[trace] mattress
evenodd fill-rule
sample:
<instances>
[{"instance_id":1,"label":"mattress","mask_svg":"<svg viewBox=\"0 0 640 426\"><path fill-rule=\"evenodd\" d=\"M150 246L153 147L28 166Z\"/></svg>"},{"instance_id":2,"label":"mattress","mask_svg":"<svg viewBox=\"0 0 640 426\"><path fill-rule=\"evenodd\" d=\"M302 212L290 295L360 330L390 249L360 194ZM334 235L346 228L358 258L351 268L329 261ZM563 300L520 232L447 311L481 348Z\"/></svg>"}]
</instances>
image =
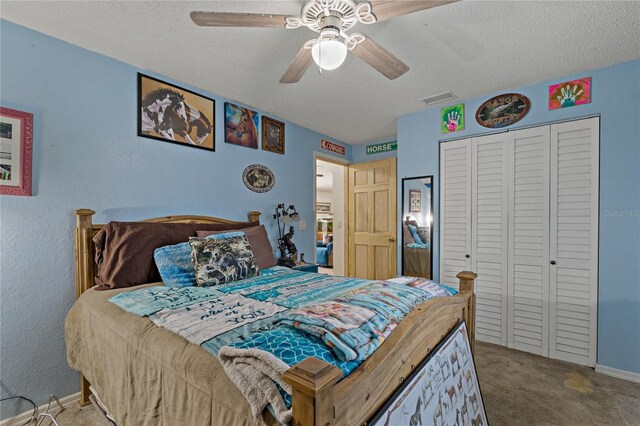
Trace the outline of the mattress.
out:
<instances>
[{"instance_id":1,"label":"mattress","mask_svg":"<svg viewBox=\"0 0 640 426\"><path fill-rule=\"evenodd\" d=\"M106 300L116 294L162 283L108 291L97 291L93 288L83 293L71 309L65 323L65 331L68 363L72 368L81 372L96 390L119 425L232 425L252 425L275 424L274 420L266 415L257 421L252 418L250 407L238 389L229 379L218 360L201 347L190 343L180 336L165 329L157 327L147 317L138 317L123 310Z\"/></svg>"}]
</instances>

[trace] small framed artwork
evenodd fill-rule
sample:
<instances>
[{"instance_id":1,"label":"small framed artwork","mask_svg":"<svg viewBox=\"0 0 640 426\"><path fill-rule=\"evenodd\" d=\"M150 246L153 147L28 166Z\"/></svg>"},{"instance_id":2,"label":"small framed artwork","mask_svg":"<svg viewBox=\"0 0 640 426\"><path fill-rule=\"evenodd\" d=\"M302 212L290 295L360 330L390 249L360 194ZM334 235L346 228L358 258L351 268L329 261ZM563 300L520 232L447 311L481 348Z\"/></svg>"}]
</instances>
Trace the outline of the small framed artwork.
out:
<instances>
[{"instance_id":1,"label":"small framed artwork","mask_svg":"<svg viewBox=\"0 0 640 426\"><path fill-rule=\"evenodd\" d=\"M412 212L421 212L421 192L418 190L409 190L409 211Z\"/></svg>"},{"instance_id":2,"label":"small framed artwork","mask_svg":"<svg viewBox=\"0 0 640 426\"><path fill-rule=\"evenodd\" d=\"M551 110L558 109L591 103L591 77L586 77L586 78L569 81L549 86L549 104L548 109Z\"/></svg>"},{"instance_id":3,"label":"small framed artwork","mask_svg":"<svg viewBox=\"0 0 640 426\"><path fill-rule=\"evenodd\" d=\"M316 212L319 213L331 213L331 203L319 202L317 203L316 204Z\"/></svg>"},{"instance_id":4,"label":"small framed artwork","mask_svg":"<svg viewBox=\"0 0 640 426\"><path fill-rule=\"evenodd\" d=\"M441 109L441 129L443 134L457 131L464 130L465 126L464 108L464 104L460 104L456 105L450 106Z\"/></svg>"},{"instance_id":5,"label":"small framed artwork","mask_svg":"<svg viewBox=\"0 0 640 426\"><path fill-rule=\"evenodd\" d=\"M262 149L265 150L281 154L285 154L285 124L281 122L263 115L262 118Z\"/></svg>"},{"instance_id":6,"label":"small framed artwork","mask_svg":"<svg viewBox=\"0 0 640 426\"><path fill-rule=\"evenodd\" d=\"M373 426L392 425L396 426L431 425L477 425L487 426L488 422L469 342L465 323L461 321L449 334L437 348L416 368L412 374L367 424Z\"/></svg>"},{"instance_id":7,"label":"small framed artwork","mask_svg":"<svg viewBox=\"0 0 640 426\"><path fill-rule=\"evenodd\" d=\"M0 194L5 195L32 196L32 162L33 140L33 114L12 109L0 107Z\"/></svg>"},{"instance_id":8,"label":"small framed artwork","mask_svg":"<svg viewBox=\"0 0 640 426\"><path fill-rule=\"evenodd\" d=\"M258 112L227 102L225 105L225 142L236 145L243 146L249 148L258 149Z\"/></svg>"},{"instance_id":9,"label":"small framed artwork","mask_svg":"<svg viewBox=\"0 0 640 426\"><path fill-rule=\"evenodd\" d=\"M213 99L162 81L146 75L138 73L138 136L145 137L207 150L215 151L215 124L214 119L215 103Z\"/></svg>"}]
</instances>

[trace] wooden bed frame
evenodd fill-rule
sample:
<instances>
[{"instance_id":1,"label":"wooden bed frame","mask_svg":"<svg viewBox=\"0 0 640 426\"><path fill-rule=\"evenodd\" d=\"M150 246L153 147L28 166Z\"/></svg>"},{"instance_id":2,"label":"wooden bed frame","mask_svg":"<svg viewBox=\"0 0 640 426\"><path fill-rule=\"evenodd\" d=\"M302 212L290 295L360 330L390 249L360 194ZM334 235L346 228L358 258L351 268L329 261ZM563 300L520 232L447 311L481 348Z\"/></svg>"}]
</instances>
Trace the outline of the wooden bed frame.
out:
<instances>
[{"instance_id":1,"label":"wooden bed frame","mask_svg":"<svg viewBox=\"0 0 640 426\"><path fill-rule=\"evenodd\" d=\"M474 282L477 276L474 272L463 271L458 274L460 293L456 296L434 299L420 305L405 318L389 336L379 349L342 381L342 370L313 356L295 365L284 373L283 379L292 386L292 397L293 425L298 426L352 425L363 424L375 414L402 383L461 319L465 319L473 351L475 336L475 305ZM76 288L77 297L95 285L94 280L96 270L93 237L104 225L92 224L93 209L80 209L75 212L77 222L75 232ZM206 216L169 216L143 220L147 222L182 223L206 223L237 224L241 222ZM81 405L89 405L89 382L81 376ZM247 214L250 222L258 222L261 212L252 211Z\"/></svg>"}]
</instances>

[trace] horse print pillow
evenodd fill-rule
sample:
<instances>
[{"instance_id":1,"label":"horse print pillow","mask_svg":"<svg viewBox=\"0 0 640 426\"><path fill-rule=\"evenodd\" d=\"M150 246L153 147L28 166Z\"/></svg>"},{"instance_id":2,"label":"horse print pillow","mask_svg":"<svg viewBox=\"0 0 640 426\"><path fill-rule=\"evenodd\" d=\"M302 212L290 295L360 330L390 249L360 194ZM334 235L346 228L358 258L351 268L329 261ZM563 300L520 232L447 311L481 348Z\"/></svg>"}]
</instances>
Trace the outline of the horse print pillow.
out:
<instances>
[{"instance_id":1,"label":"horse print pillow","mask_svg":"<svg viewBox=\"0 0 640 426\"><path fill-rule=\"evenodd\" d=\"M220 285L231 282L252 277L258 274L258 269L256 260L246 235L215 239L206 239L190 238L191 256L195 271L197 285L203 287Z\"/></svg>"}]
</instances>

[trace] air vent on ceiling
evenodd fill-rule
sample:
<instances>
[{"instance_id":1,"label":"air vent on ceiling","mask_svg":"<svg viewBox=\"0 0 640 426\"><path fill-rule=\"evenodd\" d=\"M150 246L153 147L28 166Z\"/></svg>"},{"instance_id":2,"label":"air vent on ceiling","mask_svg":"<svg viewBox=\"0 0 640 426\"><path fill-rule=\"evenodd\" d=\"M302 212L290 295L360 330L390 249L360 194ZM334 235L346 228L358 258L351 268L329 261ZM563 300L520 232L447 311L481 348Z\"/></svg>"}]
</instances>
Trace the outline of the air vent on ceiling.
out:
<instances>
[{"instance_id":1,"label":"air vent on ceiling","mask_svg":"<svg viewBox=\"0 0 640 426\"><path fill-rule=\"evenodd\" d=\"M430 96L427 97L422 99L423 102L428 105L432 105L438 103L450 100L456 98L455 94L453 92L449 91L444 93L439 94Z\"/></svg>"}]
</instances>

